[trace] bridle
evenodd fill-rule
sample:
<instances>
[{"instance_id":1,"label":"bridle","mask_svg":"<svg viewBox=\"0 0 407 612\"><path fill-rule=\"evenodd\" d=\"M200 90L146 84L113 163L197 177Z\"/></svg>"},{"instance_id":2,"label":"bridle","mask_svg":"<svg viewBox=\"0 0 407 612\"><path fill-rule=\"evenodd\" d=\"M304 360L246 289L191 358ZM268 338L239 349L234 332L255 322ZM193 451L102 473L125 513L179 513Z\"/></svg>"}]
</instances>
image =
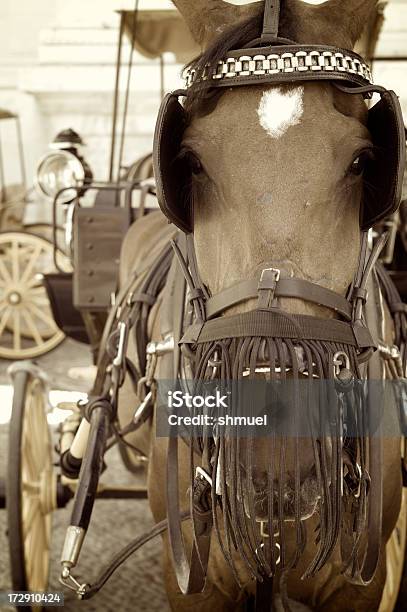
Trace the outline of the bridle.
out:
<instances>
[{"instance_id":1,"label":"bridle","mask_svg":"<svg viewBox=\"0 0 407 612\"><path fill-rule=\"evenodd\" d=\"M402 173L405 165L405 138L400 107L395 93L372 84L370 70L361 57L351 51L323 45L300 45L279 36L280 1L266 0L262 35L242 49L233 50L214 67L190 68L186 69L186 89L169 94L163 101L157 122L153 156L159 204L164 214L186 234L173 244L185 281L190 309L183 318L184 304L180 302L174 326L175 345L180 347L185 360L192 360L196 377L201 380L213 377L214 361L224 379L240 375L257 356L279 367L281 373L287 368L299 375L298 348L311 373L315 367L321 378L333 379L339 387L338 402L344 402L352 380L361 378L364 365L368 362L369 376L382 379L381 365L371 333L374 317L366 310L368 290L373 270L386 240L383 235L369 251L368 229L377 221L397 209L400 201ZM370 97L378 92L382 99L369 112L369 127L373 140L389 158L382 189L375 199L369 199L365 192L361 218L362 241L357 272L346 298L303 278L283 278L279 269L264 269L258 278L247 279L212 296L200 278L194 247L192 211L187 202L180 198L176 185L188 183L188 171L175 163L187 120L179 99L201 91L246 85L292 83L306 81L329 81L348 94ZM189 559L183 542L178 477L178 440L173 434L169 441L167 468L167 506L169 538L179 587L184 594L199 592L204 588L213 526L221 537L216 508L222 505L228 539L232 539L233 524L239 523L243 540L242 517L232 498L240 485L232 480L232 493L228 498L225 472L219 497L215 484L227 452L219 439L212 447L207 440L200 440L201 463L192 475L190 507L194 534L192 553ZM350 515L359 517L342 537L342 554L347 578L357 584L368 585L374 577L380 553L382 505L381 442L377 438L361 437L358 441L358 456L362 457L357 487L358 500L351 493L344 499L338 481L324 494L329 516L322 529L326 539L305 575L312 576L326 563L341 533L341 504L351 507ZM250 574L260 582L274 574L278 564L284 570L296 565L300 555L284 565L284 550L271 551L271 560L267 561L255 538L249 552L236 535L235 542L220 545L237 580L237 573L231 560L233 549L237 549L246 562ZM290 315L280 308L279 298L295 298L327 308L340 318L326 319L303 315ZM253 299L257 300L256 308L243 314L224 316L229 308ZM342 479L342 448L337 440L333 452L336 457L331 476ZM174 377L182 378L180 352L175 350ZM297 511L296 520L300 553L305 547ZM191 440L191 465L195 467L196 440ZM353 398L361 411L367 405L359 398ZM368 529L369 543L363 546L362 537ZM230 461L229 469L236 469L236 457Z\"/></svg>"}]
</instances>

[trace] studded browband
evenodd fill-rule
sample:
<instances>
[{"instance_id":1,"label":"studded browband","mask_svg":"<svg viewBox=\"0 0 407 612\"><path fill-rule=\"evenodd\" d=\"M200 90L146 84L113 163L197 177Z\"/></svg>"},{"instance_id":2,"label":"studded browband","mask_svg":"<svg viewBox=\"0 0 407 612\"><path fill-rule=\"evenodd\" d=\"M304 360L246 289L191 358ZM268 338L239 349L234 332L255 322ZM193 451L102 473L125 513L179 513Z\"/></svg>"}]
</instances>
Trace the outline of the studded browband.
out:
<instances>
[{"instance_id":1,"label":"studded browband","mask_svg":"<svg viewBox=\"0 0 407 612\"><path fill-rule=\"evenodd\" d=\"M363 86L372 84L372 75L369 67L358 54L337 47L318 45L283 45L279 46L255 48L236 51L231 51L227 59L219 61L215 68L207 67L202 73L198 73L193 67L187 68L184 74L186 89L202 86L219 87L225 87L257 83L307 81L314 80L341 80L349 82L357 86Z\"/></svg>"}]
</instances>

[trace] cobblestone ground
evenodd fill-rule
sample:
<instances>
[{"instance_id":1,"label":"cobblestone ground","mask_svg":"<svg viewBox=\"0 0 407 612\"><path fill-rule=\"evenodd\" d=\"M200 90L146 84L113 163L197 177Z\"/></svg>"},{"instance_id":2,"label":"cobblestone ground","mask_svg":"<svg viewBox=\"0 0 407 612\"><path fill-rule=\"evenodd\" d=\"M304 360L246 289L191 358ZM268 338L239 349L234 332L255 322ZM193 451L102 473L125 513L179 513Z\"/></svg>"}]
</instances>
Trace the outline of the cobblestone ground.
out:
<instances>
[{"instance_id":1,"label":"cobblestone ground","mask_svg":"<svg viewBox=\"0 0 407 612\"><path fill-rule=\"evenodd\" d=\"M121 567L100 592L91 600L80 602L65 590L65 602L64 609L70 612L95 612L116 610L122 612L169 611L162 582L161 563L161 541L157 540L148 544L134 555ZM98 500L95 506L87 538L81 555L78 573L85 581L93 581L112 555L133 538L147 529L153 524L147 501ZM71 367L89 366L90 362L87 348L74 342L67 341L61 347L36 361L47 371L51 379L53 388L86 391L86 383L79 383L69 378L68 371ZM53 516L52 555L51 563L50 590L62 590L58 581L59 559L66 527L68 524L71 505L65 509L56 511ZM106 457L107 469L103 476L103 481L118 485L135 484L134 476L126 471L117 453L113 449ZM10 579L8 553L8 540L6 530L6 511L0 509L0 590L10 588ZM0 430L0 479L4 478L6 467L8 425L1 425ZM6 363L0 362L0 384L7 384Z\"/></svg>"}]
</instances>

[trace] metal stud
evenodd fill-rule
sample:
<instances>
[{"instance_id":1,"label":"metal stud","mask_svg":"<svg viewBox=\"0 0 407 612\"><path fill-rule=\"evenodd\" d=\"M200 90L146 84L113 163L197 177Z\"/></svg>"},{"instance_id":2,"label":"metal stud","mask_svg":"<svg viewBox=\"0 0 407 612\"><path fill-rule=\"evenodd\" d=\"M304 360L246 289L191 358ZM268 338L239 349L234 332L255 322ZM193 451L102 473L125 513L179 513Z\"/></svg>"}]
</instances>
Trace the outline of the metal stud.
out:
<instances>
[{"instance_id":1,"label":"metal stud","mask_svg":"<svg viewBox=\"0 0 407 612\"><path fill-rule=\"evenodd\" d=\"M266 56L264 55L255 55L253 59L255 65L254 74L261 75L266 74L266 69L265 71L264 63L266 60Z\"/></svg>"}]
</instances>

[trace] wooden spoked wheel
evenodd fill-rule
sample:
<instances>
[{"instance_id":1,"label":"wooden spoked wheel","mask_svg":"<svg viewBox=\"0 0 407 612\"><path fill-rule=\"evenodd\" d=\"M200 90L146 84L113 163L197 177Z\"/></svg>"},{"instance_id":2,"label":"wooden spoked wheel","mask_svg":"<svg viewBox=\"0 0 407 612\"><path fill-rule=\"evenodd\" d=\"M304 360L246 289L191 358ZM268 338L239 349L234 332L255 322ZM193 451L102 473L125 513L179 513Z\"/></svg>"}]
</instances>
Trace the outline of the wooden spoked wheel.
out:
<instances>
[{"instance_id":1,"label":"wooden spoked wheel","mask_svg":"<svg viewBox=\"0 0 407 612\"><path fill-rule=\"evenodd\" d=\"M48 352L60 344L64 338L63 332L59 329L54 321L46 292L41 280L41 274L55 272L52 243L39 236L23 232L0 232L0 357L8 359L27 359L37 357ZM57 252L58 264L64 271L69 272L71 268L68 257L61 252Z\"/></svg>"},{"instance_id":2,"label":"wooden spoked wheel","mask_svg":"<svg viewBox=\"0 0 407 612\"><path fill-rule=\"evenodd\" d=\"M407 489L404 488L402 494L402 503L398 521L386 546L386 556L387 574L386 581L379 610L379 612L393 612L397 601L402 580L406 553L407 533Z\"/></svg>"},{"instance_id":3,"label":"wooden spoked wheel","mask_svg":"<svg viewBox=\"0 0 407 612\"><path fill-rule=\"evenodd\" d=\"M56 482L56 475L53 469L53 455L51 437L47 419L48 407L48 396L47 385L43 375L35 365L23 362L11 367L14 386L14 393L10 429L6 499L7 503L12 588L16 591L47 591L49 570L51 527L51 513L57 507ZM25 610L40 609L26 606Z\"/></svg>"}]
</instances>

